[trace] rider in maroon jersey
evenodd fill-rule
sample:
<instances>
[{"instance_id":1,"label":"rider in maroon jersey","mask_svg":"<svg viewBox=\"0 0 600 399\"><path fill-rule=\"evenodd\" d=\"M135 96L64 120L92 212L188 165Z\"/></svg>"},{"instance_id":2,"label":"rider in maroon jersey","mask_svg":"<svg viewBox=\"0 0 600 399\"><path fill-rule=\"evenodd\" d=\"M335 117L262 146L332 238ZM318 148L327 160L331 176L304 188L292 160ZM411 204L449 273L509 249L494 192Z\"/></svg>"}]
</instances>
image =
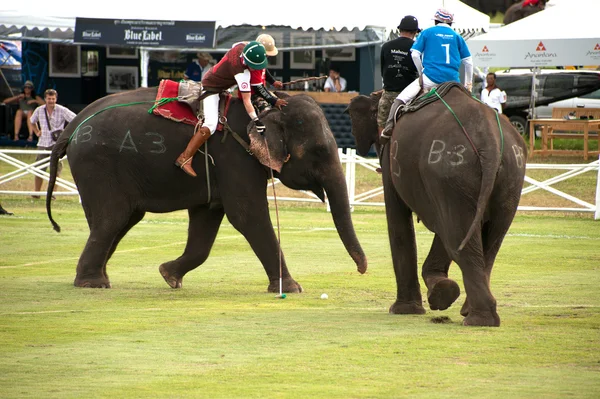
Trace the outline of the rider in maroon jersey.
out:
<instances>
[{"instance_id":1,"label":"rider in maroon jersey","mask_svg":"<svg viewBox=\"0 0 600 399\"><path fill-rule=\"evenodd\" d=\"M266 128L259 119L251 101L251 88L255 89L257 93L273 106L281 107L287 105L287 102L274 96L264 88L262 79L264 71L268 63L265 47L256 41L236 43L215 66L205 74L202 80L203 91L220 92L228 89L236 85L241 93L244 106L248 114L255 125L258 133L263 134ZM214 94L206 97L203 101L204 115L205 119L202 127L197 130L184 151L174 163L188 174L195 177L196 175L191 165L191 161L198 150L215 131L218 124L219 94Z\"/></svg>"}]
</instances>

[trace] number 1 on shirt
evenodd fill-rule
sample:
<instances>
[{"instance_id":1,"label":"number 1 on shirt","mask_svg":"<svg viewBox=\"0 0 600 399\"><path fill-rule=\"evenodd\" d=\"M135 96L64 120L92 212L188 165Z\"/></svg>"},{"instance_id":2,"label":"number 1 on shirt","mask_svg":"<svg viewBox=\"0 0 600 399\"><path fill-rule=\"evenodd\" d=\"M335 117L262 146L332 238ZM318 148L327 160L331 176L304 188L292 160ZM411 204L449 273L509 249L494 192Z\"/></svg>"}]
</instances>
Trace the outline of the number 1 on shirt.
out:
<instances>
[{"instance_id":1,"label":"number 1 on shirt","mask_svg":"<svg viewBox=\"0 0 600 399\"><path fill-rule=\"evenodd\" d=\"M440 46L445 47L446 53L446 64L449 64L450 62L450 56L449 52L450 44L443 44Z\"/></svg>"}]
</instances>

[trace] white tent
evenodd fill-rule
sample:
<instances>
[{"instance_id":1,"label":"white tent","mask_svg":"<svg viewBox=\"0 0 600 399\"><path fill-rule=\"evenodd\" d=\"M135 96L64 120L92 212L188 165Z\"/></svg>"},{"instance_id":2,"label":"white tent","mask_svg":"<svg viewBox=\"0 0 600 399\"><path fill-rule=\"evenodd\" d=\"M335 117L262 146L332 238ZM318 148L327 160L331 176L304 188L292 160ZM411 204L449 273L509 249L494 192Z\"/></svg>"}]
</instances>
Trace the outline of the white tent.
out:
<instances>
[{"instance_id":1,"label":"white tent","mask_svg":"<svg viewBox=\"0 0 600 399\"><path fill-rule=\"evenodd\" d=\"M303 0L299 2L273 4L264 2L252 4L242 0L229 0L221 2L185 2L186 10L182 9L182 4L167 8L164 2L141 2L105 0L96 6L84 1L60 0L51 1L31 0L26 2L6 3L7 7L22 7L17 9L0 10L0 38L21 39L35 40L35 36L42 40L72 40L76 17L160 20L183 20L216 21L218 29L241 25L289 27L293 29L336 30L371 29L376 33L378 42L385 41L390 32L395 29L404 15L413 15L419 19L421 27L425 28L433 25L432 17L438 7L446 7L455 14L455 29L466 31L488 31L490 17L456 0L376 0L372 3L328 2L320 0Z\"/></svg>"},{"instance_id":2,"label":"white tent","mask_svg":"<svg viewBox=\"0 0 600 399\"><path fill-rule=\"evenodd\" d=\"M513 23L494 30L490 33L471 38L467 42L474 59L474 64L479 67L532 67L582 65L600 65L600 28L598 24L598 16L600 12L600 0L571 0L567 2L560 2L554 6Z\"/></svg>"}]
</instances>

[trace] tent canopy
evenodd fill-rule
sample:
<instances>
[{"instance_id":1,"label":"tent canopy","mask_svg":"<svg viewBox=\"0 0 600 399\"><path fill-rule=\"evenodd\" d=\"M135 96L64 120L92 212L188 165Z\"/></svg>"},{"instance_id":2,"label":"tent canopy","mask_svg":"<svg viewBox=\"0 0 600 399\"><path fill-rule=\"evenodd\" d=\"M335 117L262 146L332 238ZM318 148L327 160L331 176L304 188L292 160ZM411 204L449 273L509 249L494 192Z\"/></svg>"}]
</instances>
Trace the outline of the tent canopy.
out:
<instances>
[{"instance_id":1,"label":"tent canopy","mask_svg":"<svg viewBox=\"0 0 600 399\"><path fill-rule=\"evenodd\" d=\"M600 65L600 31L597 24L597 15L600 9L596 0L572 0L568 2L560 2L554 6L513 23L494 30L489 33L469 39L467 43L474 58L475 65L481 67L532 67L578 65Z\"/></svg>"},{"instance_id":2,"label":"tent canopy","mask_svg":"<svg viewBox=\"0 0 600 399\"><path fill-rule=\"evenodd\" d=\"M263 8L249 7L248 2L240 0L229 0L223 3L224 7L202 7L202 3L188 3L190 10L183 11L179 8L151 7L141 7L141 3L110 0L103 1L102 7L90 7L89 3L78 1L62 1L59 9L53 2L34 0L14 5L23 9L0 11L0 38L16 40L39 40L58 41L63 40L72 41L76 17L120 19L129 19L191 21L216 21L217 28L223 29L240 26L250 26L259 28L277 26L295 30L352 31L372 31L376 35L357 35L354 43L344 43L357 46L362 42L385 41L389 33L395 29L404 15L413 15L419 19L420 27L425 28L433 25L432 17L438 7L446 7L455 14L454 28L463 31L487 31L489 27L489 17L457 0L378 0L375 4L367 3L357 6L348 3L328 2L317 0L304 0L288 10L278 6L262 4ZM282 48L291 47L293 43L283 43ZM217 48L220 43L217 35Z\"/></svg>"}]
</instances>

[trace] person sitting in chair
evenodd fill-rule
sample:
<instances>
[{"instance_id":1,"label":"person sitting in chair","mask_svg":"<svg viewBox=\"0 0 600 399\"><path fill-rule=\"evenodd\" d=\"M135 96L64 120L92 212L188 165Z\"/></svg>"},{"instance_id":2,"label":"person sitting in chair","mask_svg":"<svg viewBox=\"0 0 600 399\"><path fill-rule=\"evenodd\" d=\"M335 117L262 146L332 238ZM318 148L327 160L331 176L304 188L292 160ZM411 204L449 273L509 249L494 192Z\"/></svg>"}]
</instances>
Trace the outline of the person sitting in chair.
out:
<instances>
[{"instance_id":1,"label":"person sitting in chair","mask_svg":"<svg viewBox=\"0 0 600 399\"><path fill-rule=\"evenodd\" d=\"M36 95L33 82L28 80L24 84L22 93L16 96L7 98L3 101L4 104L8 104L19 101L19 109L16 111L14 121L14 140L19 140L19 133L22 125L22 121L25 120L27 124L29 134L27 141L33 141L34 127L31 121L31 117L37 106L45 104L44 100L38 95Z\"/></svg>"}]
</instances>

